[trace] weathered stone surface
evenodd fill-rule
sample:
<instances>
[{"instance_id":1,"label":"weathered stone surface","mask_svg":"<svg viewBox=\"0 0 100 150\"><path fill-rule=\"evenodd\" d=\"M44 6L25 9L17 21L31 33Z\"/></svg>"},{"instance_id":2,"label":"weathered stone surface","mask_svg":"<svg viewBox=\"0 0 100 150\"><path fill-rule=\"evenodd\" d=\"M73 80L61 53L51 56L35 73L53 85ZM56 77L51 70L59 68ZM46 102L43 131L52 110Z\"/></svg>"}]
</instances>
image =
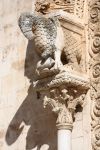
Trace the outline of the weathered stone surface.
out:
<instances>
[{"instance_id":1,"label":"weathered stone surface","mask_svg":"<svg viewBox=\"0 0 100 150\"><path fill-rule=\"evenodd\" d=\"M41 55L38 56L35 50L35 44L33 40L29 41L24 37L20 30L18 26L18 20L21 13L26 12L31 12L32 6L32 0L15 0L12 2L8 0L1 0L0 5L0 36L1 34L0 43L0 112L0 150L57 150L57 134L56 123L57 115L52 114L51 109L48 107L44 109L43 104L42 94L37 91L37 94L33 86L33 81L38 82L39 79L53 75L54 75L54 71L47 71L45 77L45 73L40 71L42 66L45 70L45 65L41 66ZM58 2L53 0L49 2L46 0L45 3L41 0L37 0L36 9L41 15L46 14L46 19L48 16L52 18L52 15L56 16L59 20L60 26L60 37L58 41L56 41L60 43L62 39L61 32L64 34L64 41L65 49L61 48L61 52L58 59L62 63L56 74L65 68L61 69L63 64L67 71L71 73L69 79L77 74L78 78L80 76L85 82L82 91L86 85L86 88L84 102L80 98L81 107L77 105L79 99L75 102L69 103L70 107L74 109L74 117L71 116L72 111L70 115L71 122L71 126L73 121L72 142L72 150L100 150L100 143L99 145L100 138L99 133L100 128L99 119L100 110L99 105L99 88L100 90L99 81L100 72L99 69L99 59L100 41L99 37L100 35L98 25L100 21L99 14L100 9L99 6L99 0L94 1L89 3L83 0L67 0L66 2L62 0L58 0ZM78 90L70 90L64 87L57 96L61 95L60 96L59 103L56 104L61 106L65 113L70 111L61 105L71 100L72 96L75 97L72 93L73 91L79 94L81 82L78 82ZM47 14L49 12L60 9L60 8L64 10L67 15L65 13L61 13L61 18L59 18L59 14L53 13ZM56 101L56 97L52 97L52 91L50 86L49 90L51 90L51 97L47 96L46 103L48 103L48 98L51 98ZM37 65L40 65L39 67L40 75L36 76ZM51 69L53 65L55 60L53 60L51 66L46 66L47 68ZM92 121L92 144L91 141L91 119ZM89 92L87 87L91 86L92 84L91 93ZM58 117L58 122L63 123L59 121L61 121L63 117ZM89 86L89 78L86 77L89 76L91 79L91 83ZM68 83L68 77L65 83L70 85L71 81ZM51 63L51 58L47 63L47 64ZM62 103L60 100L66 100ZM87 15L89 8L89 16ZM42 88L46 88L43 85ZM69 116L66 113L65 116ZM88 20L89 22L89 27L88 24ZM68 92L66 95L66 91ZM76 87L76 81L75 84Z\"/></svg>"}]
</instances>

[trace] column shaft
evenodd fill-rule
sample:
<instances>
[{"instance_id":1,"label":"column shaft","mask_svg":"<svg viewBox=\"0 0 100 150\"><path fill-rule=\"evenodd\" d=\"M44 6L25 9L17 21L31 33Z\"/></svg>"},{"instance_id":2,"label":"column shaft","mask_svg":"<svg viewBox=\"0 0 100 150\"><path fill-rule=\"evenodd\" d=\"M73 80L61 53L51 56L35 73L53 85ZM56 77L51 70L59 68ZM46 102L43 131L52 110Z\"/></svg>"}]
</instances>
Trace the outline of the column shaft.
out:
<instances>
[{"instance_id":1,"label":"column shaft","mask_svg":"<svg viewBox=\"0 0 100 150\"><path fill-rule=\"evenodd\" d=\"M60 129L62 130L58 130L58 150L71 150L71 131L69 130Z\"/></svg>"}]
</instances>

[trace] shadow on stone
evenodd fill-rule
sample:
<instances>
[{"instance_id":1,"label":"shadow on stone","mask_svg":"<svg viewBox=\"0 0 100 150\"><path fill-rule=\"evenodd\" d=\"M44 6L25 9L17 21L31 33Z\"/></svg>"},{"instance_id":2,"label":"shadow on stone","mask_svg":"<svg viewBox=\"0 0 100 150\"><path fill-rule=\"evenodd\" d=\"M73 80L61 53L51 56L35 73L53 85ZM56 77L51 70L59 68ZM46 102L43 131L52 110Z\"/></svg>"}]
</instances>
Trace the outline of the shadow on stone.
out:
<instances>
[{"instance_id":1,"label":"shadow on stone","mask_svg":"<svg viewBox=\"0 0 100 150\"><path fill-rule=\"evenodd\" d=\"M26 150L30 150L36 147L37 145L37 150L44 150L40 147L42 146L45 144L47 144L49 146L49 150L56 150L57 148L57 144L56 142L57 138L56 128L55 124L56 120L55 116L53 115L49 109L45 110L44 111L42 99L38 98L37 100L37 96L33 89L32 83L35 78L34 74L36 65L36 59L34 59L35 56L33 48L34 48L34 44L33 41L29 41L27 48L25 63L25 76L27 76L30 80L31 85L30 86L28 90L28 94L27 96L17 111L10 123L7 130L5 139L7 143L9 146L13 144L18 138L21 134L24 128L24 124L23 126L20 125L24 122L26 126L29 125L30 127L27 133L26 140Z\"/></svg>"}]
</instances>

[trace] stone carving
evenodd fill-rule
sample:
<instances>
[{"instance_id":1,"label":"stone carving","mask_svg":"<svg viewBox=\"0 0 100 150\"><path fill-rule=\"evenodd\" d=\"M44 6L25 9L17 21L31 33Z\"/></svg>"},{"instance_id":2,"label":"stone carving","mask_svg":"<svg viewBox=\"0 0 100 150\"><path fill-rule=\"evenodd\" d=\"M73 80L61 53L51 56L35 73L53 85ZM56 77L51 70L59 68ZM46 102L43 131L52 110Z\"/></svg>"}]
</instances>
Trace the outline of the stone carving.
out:
<instances>
[{"instance_id":1,"label":"stone carving","mask_svg":"<svg viewBox=\"0 0 100 150\"><path fill-rule=\"evenodd\" d=\"M100 51L100 33L96 33L98 34L95 34L93 41L92 49L93 53L99 53Z\"/></svg>"},{"instance_id":2,"label":"stone carving","mask_svg":"<svg viewBox=\"0 0 100 150\"><path fill-rule=\"evenodd\" d=\"M92 109L93 107L91 115L92 121L92 149L95 150L99 150L100 148L100 91L99 93L100 87L100 27L99 29L100 23L100 2L99 0L95 0L90 2L90 36L91 48L89 52L90 52L90 64L91 80L91 86L92 84L91 91L91 97L93 102L91 103L93 104Z\"/></svg>"},{"instance_id":3,"label":"stone carving","mask_svg":"<svg viewBox=\"0 0 100 150\"><path fill-rule=\"evenodd\" d=\"M84 10L85 2L87 1L83 0L75 0L75 6L74 10L75 8L74 12L76 13L73 13L79 17L79 18L83 18L84 16Z\"/></svg>"},{"instance_id":4,"label":"stone carving","mask_svg":"<svg viewBox=\"0 0 100 150\"><path fill-rule=\"evenodd\" d=\"M97 96L96 103L94 105L92 113L92 144L93 150L99 150L100 146L100 98L98 97Z\"/></svg>"},{"instance_id":5,"label":"stone carving","mask_svg":"<svg viewBox=\"0 0 100 150\"><path fill-rule=\"evenodd\" d=\"M64 34L63 32L63 28L61 27L59 19L67 19L68 20L71 16L68 17L68 14L67 14L62 11L59 11L55 13L51 13L51 14L46 16L40 15L36 13L23 13L19 19L19 25L23 33L29 40L34 39L35 43L35 48L37 55L38 53L39 59L37 63L36 72L37 79L38 78L42 78L56 74L61 71L62 64L67 64L68 67L69 65L71 69L77 70L79 71L81 67L79 67L80 65L82 53L81 49L82 45L81 39L77 41L77 40L71 33L68 29ZM72 22L74 23L73 15L71 21ZM64 40L64 36L66 34L65 38ZM61 58L63 56L62 60L61 62ZM66 60L66 62L63 61ZM66 47L65 45L66 42Z\"/></svg>"},{"instance_id":6,"label":"stone carving","mask_svg":"<svg viewBox=\"0 0 100 150\"><path fill-rule=\"evenodd\" d=\"M37 64L37 68L36 72L38 76L42 76L42 74L47 74L49 71L49 74L51 74L59 71L59 69L62 64L60 59L61 57L61 51L63 50L64 46L64 41L62 27L61 29L60 23L57 18L52 17L50 18L46 18L43 16L35 14L27 13L23 14L22 14L19 20L19 25L21 29L25 36L29 39L33 38L32 32L34 34L35 38L34 37L35 44L35 48L37 53L40 57L40 59ZM30 30L30 33L26 33L29 32Z\"/></svg>"},{"instance_id":7,"label":"stone carving","mask_svg":"<svg viewBox=\"0 0 100 150\"><path fill-rule=\"evenodd\" d=\"M61 9L68 12L73 13L74 11L74 1L76 0L50 0L52 1L46 0L47 1L41 0L37 0L36 3L36 11L42 13L42 14L46 14L52 11Z\"/></svg>"},{"instance_id":8,"label":"stone carving","mask_svg":"<svg viewBox=\"0 0 100 150\"><path fill-rule=\"evenodd\" d=\"M53 112L57 115L57 119L56 124L58 129L62 128L72 130L75 111L79 104L83 108L84 100L85 96L89 87L89 80L87 76L83 74L82 61L83 57L82 44L82 39L84 36L84 26L79 18L75 16L64 11L70 4L74 6L73 4L79 4L74 0L69 0L65 1L61 0L53 1L52 2L46 1L44 4L43 1L37 1L36 6L36 12L30 13L23 13L19 19L19 25L23 33L29 40L34 39L36 52L39 58L37 62L36 70L36 74L37 78L35 82L33 82L33 86L35 91L41 93L44 103L44 107L50 106ZM60 11L53 11L58 9L63 9ZM70 13L70 8L69 11ZM50 9L50 14L49 12Z\"/></svg>"},{"instance_id":9,"label":"stone carving","mask_svg":"<svg viewBox=\"0 0 100 150\"><path fill-rule=\"evenodd\" d=\"M56 87L61 86L64 84L67 84L70 88L70 86L74 86L78 88L83 90L84 89L88 89L90 87L89 82L89 80L87 76L80 74L78 76L77 72L73 72L72 70L72 72L66 68L65 70L65 67L63 71L62 69L62 73L61 71L58 75L50 77L35 81L33 84L33 85L35 88L35 89L39 91L44 91L49 89L47 88L52 88Z\"/></svg>"},{"instance_id":10,"label":"stone carving","mask_svg":"<svg viewBox=\"0 0 100 150\"><path fill-rule=\"evenodd\" d=\"M95 78L100 77L100 63L98 63L94 65L93 68L93 77Z\"/></svg>"},{"instance_id":11,"label":"stone carving","mask_svg":"<svg viewBox=\"0 0 100 150\"><path fill-rule=\"evenodd\" d=\"M45 0L37 0L36 3L36 11L42 13L42 14L46 14L52 11L61 9L67 12L77 15L77 17L82 18L83 18L84 10L84 8L85 0L50 0L52 1L47 0L43 1Z\"/></svg>"},{"instance_id":12,"label":"stone carving","mask_svg":"<svg viewBox=\"0 0 100 150\"><path fill-rule=\"evenodd\" d=\"M90 2L90 19L92 23L98 23L96 22L100 21L99 14L100 9L99 6L99 0L94 1Z\"/></svg>"},{"instance_id":13,"label":"stone carving","mask_svg":"<svg viewBox=\"0 0 100 150\"><path fill-rule=\"evenodd\" d=\"M62 128L63 129L67 129L72 130L73 124L73 122L75 111L78 105L79 105L82 107L83 107L85 95L86 95L87 91L89 88L89 81L87 77L87 76L80 78L80 76L74 74L70 72L70 73L66 70L61 73L60 73L54 77L50 78L52 77L48 78L39 80L33 83L34 87L35 90L39 92L43 95L44 107L49 106L56 115L57 113L57 119L56 124L58 129Z\"/></svg>"},{"instance_id":14,"label":"stone carving","mask_svg":"<svg viewBox=\"0 0 100 150\"><path fill-rule=\"evenodd\" d=\"M57 114L58 117L57 118L56 124L59 129L61 128L65 128L70 129L72 130L72 126L73 122L72 115L73 111L72 111L66 107L67 103L68 100L71 99L71 98L72 97L67 94L68 93L67 89L64 89L66 88L60 90L59 88L53 88L55 89L51 89L50 92L49 96L45 96L44 99L44 107L48 106L49 105L52 109L53 112Z\"/></svg>"},{"instance_id":15,"label":"stone carving","mask_svg":"<svg viewBox=\"0 0 100 150\"><path fill-rule=\"evenodd\" d=\"M62 29L64 30L65 44L66 45L63 52L64 54L63 55L64 57L67 61L67 66L69 66L73 69L78 71L82 71L80 65L80 63L82 59L82 44L81 40L76 41L78 40L72 35L71 36L71 32L67 30L66 32L66 29Z\"/></svg>"}]
</instances>

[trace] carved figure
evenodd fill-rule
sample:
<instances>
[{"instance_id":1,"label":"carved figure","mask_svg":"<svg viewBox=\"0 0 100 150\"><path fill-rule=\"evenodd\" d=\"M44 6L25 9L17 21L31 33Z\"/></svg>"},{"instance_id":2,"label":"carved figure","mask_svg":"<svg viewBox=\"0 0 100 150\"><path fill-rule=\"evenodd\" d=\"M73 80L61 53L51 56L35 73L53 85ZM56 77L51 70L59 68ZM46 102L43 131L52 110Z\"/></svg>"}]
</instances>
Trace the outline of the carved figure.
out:
<instances>
[{"instance_id":1,"label":"carved figure","mask_svg":"<svg viewBox=\"0 0 100 150\"><path fill-rule=\"evenodd\" d=\"M63 68L61 69L62 64L67 66L68 70L82 71L81 69L83 65L81 60L83 59L82 54L82 40L81 35L77 40L76 36L77 32L75 30L75 34L71 33L74 32L69 28L68 30L66 27L67 21L73 26L73 24L77 24L79 23L75 21L74 15L68 13L63 11L64 10L68 7L70 11L69 5L73 8L75 8L71 6L74 6L76 1L72 0L53 0L49 2L48 0L44 1L45 0L36 0L35 5L35 9L34 13L24 13L20 16L19 21L19 25L23 33L29 40L34 39L35 45L35 50L39 57L36 67L36 75L38 79L42 78L56 74L58 74ZM63 20L66 22L62 24ZM58 11L56 10L61 9Z\"/></svg>"},{"instance_id":2,"label":"carved figure","mask_svg":"<svg viewBox=\"0 0 100 150\"><path fill-rule=\"evenodd\" d=\"M41 74L43 71L48 72L52 68L56 70L60 69L59 68L62 64L60 59L61 57L61 51L63 50L64 46L64 38L62 29L59 22L57 18L53 17L47 18L43 16L35 14L28 13L23 13L19 19L19 25L21 29L24 34L28 39L32 39L34 38L36 50L37 53L40 57L40 61L38 61L37 66L37 73ZM34 36L32 35L33 33L34 35Z\"/></svg>"}]
</instances>

